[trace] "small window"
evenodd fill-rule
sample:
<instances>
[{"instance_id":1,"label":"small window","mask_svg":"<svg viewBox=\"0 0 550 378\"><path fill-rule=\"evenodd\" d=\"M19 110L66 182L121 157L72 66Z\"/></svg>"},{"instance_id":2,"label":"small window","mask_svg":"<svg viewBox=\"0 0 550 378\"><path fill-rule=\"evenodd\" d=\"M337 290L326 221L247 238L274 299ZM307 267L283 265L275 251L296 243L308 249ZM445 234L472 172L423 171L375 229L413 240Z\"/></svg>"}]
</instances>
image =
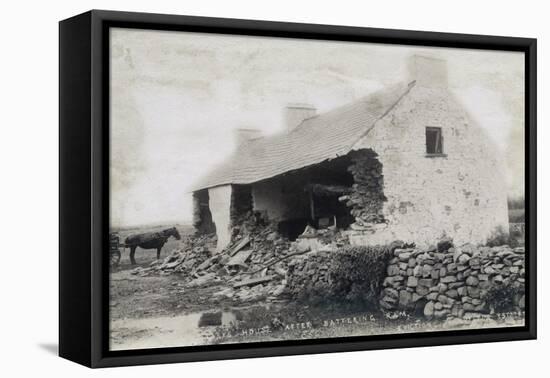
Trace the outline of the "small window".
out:
<instances>
[{"instance_id":1,"label":"small window","mask_svg":"<svg viewBox=\"0 0 550 378\"><path fill-rule=\"evenodd\" d=\"M426 127L426 154L443 154L443 143L442 132L441 128L437 127Z\"/></svg>"}]
</instances>

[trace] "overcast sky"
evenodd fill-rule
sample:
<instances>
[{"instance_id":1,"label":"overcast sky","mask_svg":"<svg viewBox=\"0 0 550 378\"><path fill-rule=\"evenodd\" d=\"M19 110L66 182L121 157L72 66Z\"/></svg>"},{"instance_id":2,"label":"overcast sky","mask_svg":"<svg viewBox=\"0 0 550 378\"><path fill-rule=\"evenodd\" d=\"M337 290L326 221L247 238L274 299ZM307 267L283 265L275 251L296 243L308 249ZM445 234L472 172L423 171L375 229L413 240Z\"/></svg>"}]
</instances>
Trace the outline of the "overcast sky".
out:
<instances>
[{"instance_id":1,"label":"overcast sky","mask_svg":"<svg viewBox=\"0 0 550 378\"><path fill-rule=\"evenodd\" d=\"M266 135L283 130L282 111L287 103L311 103L321 112L351 102L376 90L407 79L406 62L410 55L419 54L443 58L448 62L450 87L477 122L484 127L504 155L507 162L507 181L510 196L523 196L524 74L522 53L398 46L356 43L286 39L124 29L111 29L111 222L113 226L128 226L155 223L187 222L191 220L192 211L189 187L198 178L226 157L233 148L233 130L241 127L261 129Z\"/></svg>"}]
</instances>

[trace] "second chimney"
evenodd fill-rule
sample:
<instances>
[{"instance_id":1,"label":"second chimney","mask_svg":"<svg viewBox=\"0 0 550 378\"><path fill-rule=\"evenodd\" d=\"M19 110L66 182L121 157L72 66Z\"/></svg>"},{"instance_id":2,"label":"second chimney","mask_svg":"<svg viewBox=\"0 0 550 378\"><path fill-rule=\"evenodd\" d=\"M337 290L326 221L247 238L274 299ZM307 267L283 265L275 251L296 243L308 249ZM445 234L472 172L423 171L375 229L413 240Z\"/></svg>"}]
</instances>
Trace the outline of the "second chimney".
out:
<instances>
[{"instance_id":1,"label":"second chimney","mask_svg":"<svg viewBox=\"0 0 550 378\"><path fill-rule=\"evenodd\" d=\"M285 120L287 133L292 131L305 120L312 117L316 115L316 108L311 105L307 104L288 104L285 110Z\"/></svg>"}]
</instances>

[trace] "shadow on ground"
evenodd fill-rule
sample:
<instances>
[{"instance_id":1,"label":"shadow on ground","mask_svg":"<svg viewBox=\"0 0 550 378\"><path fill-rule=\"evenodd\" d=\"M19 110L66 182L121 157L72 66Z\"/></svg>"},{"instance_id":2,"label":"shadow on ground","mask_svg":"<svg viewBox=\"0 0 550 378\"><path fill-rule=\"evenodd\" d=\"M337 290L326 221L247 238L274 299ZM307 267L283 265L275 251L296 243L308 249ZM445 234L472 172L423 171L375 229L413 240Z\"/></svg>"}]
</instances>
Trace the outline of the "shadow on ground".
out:
<instances>
[{"instance_id":1,"label":"shadow on ground","mask_svg":"<svg viewBox=\"0 0 550 378\"><path fill-rule=\"evenodd\" d=\"M42 343L38 344L38 347L47 352L51 354L58 355L58 344L56 343Z\"/></svg>"}]
</instances>

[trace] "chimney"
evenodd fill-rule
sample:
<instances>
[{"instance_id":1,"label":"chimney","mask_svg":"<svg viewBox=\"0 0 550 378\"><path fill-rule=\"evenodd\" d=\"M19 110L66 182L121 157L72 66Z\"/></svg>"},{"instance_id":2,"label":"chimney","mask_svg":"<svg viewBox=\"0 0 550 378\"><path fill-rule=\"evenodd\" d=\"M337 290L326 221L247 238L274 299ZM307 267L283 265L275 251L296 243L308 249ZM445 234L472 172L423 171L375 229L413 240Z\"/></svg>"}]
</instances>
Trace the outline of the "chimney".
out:
<instances>
[{"instance_id":1,"label":"chimney","mask_svg":"<svg viewBox=\"0 0 550 378\"><path fill-rule=\"evenodd\" d=\"M288 104L285 110L285 117L286 129L288 133L292 132L296 127L302 123L305 119L310 118L316 115L316 108L311 105L305 104Z\"/></svg>"},{"instance_id":2,"label":"chimney","mask_svg":"<svg viewBox=\"0 0 550 378\"><path fill-rule=\"evenodd\" d=\"M446 88L448 84L447 77L447 64L446 60L439 59L425 56L414 55L409 58L408 66L410 81L415 80L418 86L438 88Z\"/></svg>"},{"instance_id":3,"label":"chimney","mask_svg":"<svg viewBox=\"0 0 550 378\"><path fill-rule=\"evenodd\" d=\"M252 139L256 139L261 137L261 130L256 129L244 128L241 128L234 130L234 137L236 149L242 146Z\"/></svg>"}]
</instances>

